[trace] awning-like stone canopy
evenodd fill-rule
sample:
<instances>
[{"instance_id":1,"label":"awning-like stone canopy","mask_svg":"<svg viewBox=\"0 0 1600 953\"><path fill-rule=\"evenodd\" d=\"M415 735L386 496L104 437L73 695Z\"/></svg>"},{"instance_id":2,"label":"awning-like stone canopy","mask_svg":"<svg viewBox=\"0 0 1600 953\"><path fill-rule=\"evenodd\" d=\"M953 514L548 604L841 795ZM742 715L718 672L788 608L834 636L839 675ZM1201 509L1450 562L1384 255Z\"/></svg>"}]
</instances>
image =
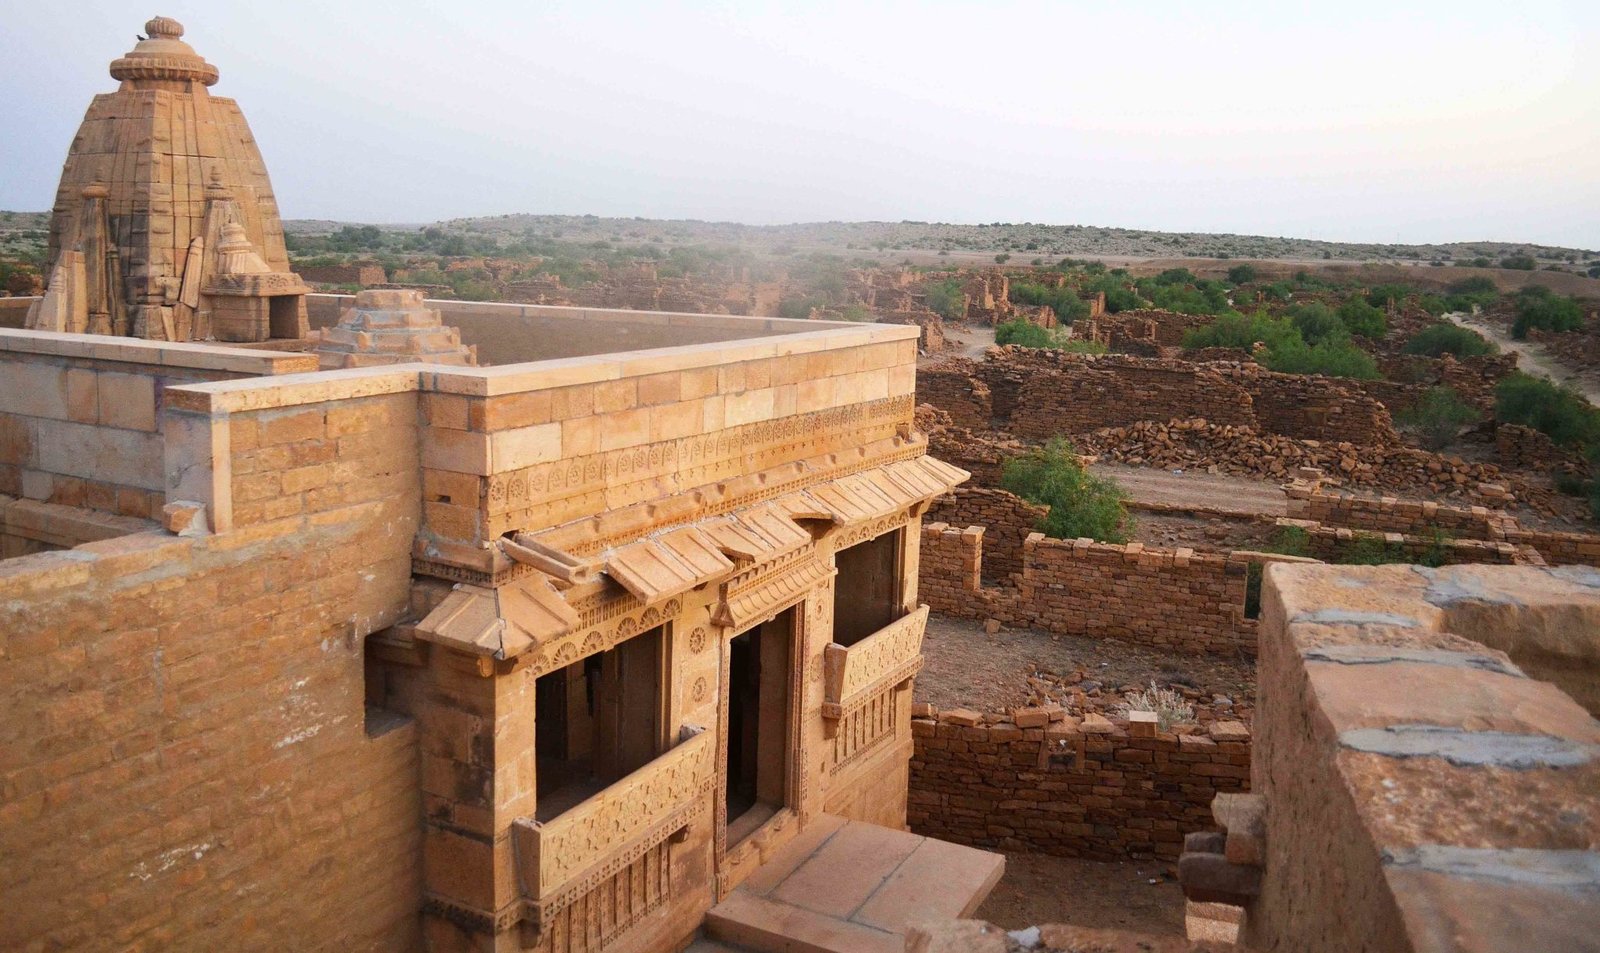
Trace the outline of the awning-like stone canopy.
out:
<instances>
[{"instance_id":1,"label":"awning-like stone canopy","mask_svg":"<svg viewBox=\"0 0 1600 953\"><path fill-rule=\"evenodd\" d=\"M572 632L579 618L556 587L552 573L568 584L594 567L648 606L695 588L725 578L750 566L765 563L812 543L815 537L801 521L826 521L838 529L880 519L935 498L968 478L968 472L925 455L830 480L726 514L708 517L685 526L668 528L585 559L557 550L534 537L522 536L504 546L509 555L538 570L494 589L461 584L416 626L417 637L475 655L507 660Z\"/></svg>"}]
</instances>

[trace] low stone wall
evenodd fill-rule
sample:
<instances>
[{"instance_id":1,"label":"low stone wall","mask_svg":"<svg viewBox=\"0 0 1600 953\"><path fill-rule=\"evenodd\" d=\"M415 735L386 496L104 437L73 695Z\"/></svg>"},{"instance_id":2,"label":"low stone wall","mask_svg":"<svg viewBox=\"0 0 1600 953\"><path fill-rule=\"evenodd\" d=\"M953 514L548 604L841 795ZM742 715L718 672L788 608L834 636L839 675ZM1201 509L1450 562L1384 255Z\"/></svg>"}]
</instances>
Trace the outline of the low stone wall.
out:
<instances>
[{"instance_id":1,"label":"low stone wall","mask_svg":"<svg viewBox=\"0 0 1600 953\"><path fill-rule=\"evenodd\" d=\"M986 530L978 525L960 528L936 521L924 525L919 582L920 597L936 611L965 618L995 618L1006 624L1098 638L1110 637L1181 652L1254 653L1254 621L1244 616L1250 563L1277 559L1268 553L1202 553L1189 548L1151 549L1139 543L1121 544L1056 540L1034 532L1023 541L1021 573L1000 585L986 588L982 583Z\"/></svg>"},{"instance_id":2,"label":"low stone wall","mask_svg":"<svg viewBox=\"0 0 1600 953\"><path fill-rule=\"evenodd\" d=\"M1155 731L1154 724L1129 726L1092 715L1080 720L1055 708L988 715L962 710L939 713L925 711L911 722L915 748L911 764L908 821L915 832L973 846L1104 860L1130 858L1176 859L1187 833L1215 829L1209 809L1215 794L1248 790L1250 731L1240 722L1217 722L1205 733L1180 734ZM1130 728L1148 732L1139 738L1130 734Z\"/></svg>"},{"instance_id":3,"label":"low stone wall","mask_svg":"<svg viewBox=\"0 0 1600 953\"><path fill-rule=\"evenodd\" d=\"M1533 548L1510 543L1458 539L1326 526L1308 521L1284 519L1279 521L1280 525L1298 527L1306 532L1311 556L1321 561L1337 563L1349 562L1352 554L1379 548L1388 558L1384 561L1408 561L1434 565L1487 564L1500 565L1544 565L1546 560Z\"/></svg>"},{"instance_id":4,"label":"low stone wall","mask_svg":"<svg viewBox=\"0 0 1600 953\"><path fill-rule=\"evenodd\" d=\"M942 522L957 526L979 525L985 528L983 571L988 579L1003 579L1014 573L1021 573L1023 566L1022 555L1025 541L1049 511L1049 507L1030 503L1005 490L985 487L969 487L963 486L940 498L925 515L928 522Z\"/></svg>"},{"instance_id":5,"label":"low stone wall","mask_svg":"<svg viewBox=\"0 0 1600 953\"><path fill-rule=\"evenodd\" d=\"M1586 476L1587 467L1581 453L1560 447L1544 433L1526 426L1502 423L1495 427L1495 440L1496 460L1502 466L1548 473L1563 473L1579 477Z\"/></svg>"}]
</instances>

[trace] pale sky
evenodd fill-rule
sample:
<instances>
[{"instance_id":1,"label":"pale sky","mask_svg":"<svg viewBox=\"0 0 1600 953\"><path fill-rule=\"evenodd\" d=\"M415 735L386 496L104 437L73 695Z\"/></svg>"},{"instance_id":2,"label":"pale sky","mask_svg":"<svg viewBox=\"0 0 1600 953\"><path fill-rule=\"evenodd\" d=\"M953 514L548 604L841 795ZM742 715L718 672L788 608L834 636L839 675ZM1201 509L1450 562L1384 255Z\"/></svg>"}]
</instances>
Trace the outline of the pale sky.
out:
<instances>
[{"instance_id":1,"label":"pale sky","mask_svg":"<svg viewBox=\"0 0 1600 953\"><path fill-rule=\"evenodd\" d=\"M418 223L457 216L528 212L775 222L830 220L1028 221L1385 242L1492 240L1600 247L1600 2L1099 2L608 2L604 0L428 3L399 0L163 0L159 6L83 0L12 1L0 38L0 209L48 209L66 149L92 95L115 88L106 69L157 11L183 21L187 40L222 73L212 93L238 99L260 143L285 217Z\"/></svg>"}]
</instances>

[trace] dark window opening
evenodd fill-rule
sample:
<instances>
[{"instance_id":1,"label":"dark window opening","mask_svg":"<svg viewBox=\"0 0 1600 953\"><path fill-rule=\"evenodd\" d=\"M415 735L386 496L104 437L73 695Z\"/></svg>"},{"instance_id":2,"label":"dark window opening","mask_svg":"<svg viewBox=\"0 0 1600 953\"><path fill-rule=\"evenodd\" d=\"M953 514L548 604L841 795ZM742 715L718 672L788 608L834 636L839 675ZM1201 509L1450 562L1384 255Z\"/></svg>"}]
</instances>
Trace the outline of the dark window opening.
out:
<instances>
[{"instance_id":1,"label":"dark window opening","mask_svg":"<svg viewBox=\"0 0 1600 953\"><path fill-rule=\"evenodd\" d=\"M903 615L901 600L900 555L902 531L897 530L840 551L835 554L836 575L832 638L835 643L848 647L875 633Z\"/></svg>"},{"instance_id":2,"label":"dark window opening","mask_svg":"<svg viewBox=\"0 0 1600 953\"><path fill-rule=\"evenodd\" d=\"M596 654L538 678L535 684L535 742L537 757L537 819L549 820L645 764L664 751L663 673L664 627L658 627L602 653Z\"/></svg>"},{"instance_id":3,"label":"dark window opening","mask_svg":"<svg viewBox=\"0 0 1600 953\"><path fill-rule=\"evenodd\" d=\"M300 297L296 295L281 295L268 298L269 337L274 338L297 338L302 337L299 318Z\"/></svg>"},{"instance_id":4,"label":"dark window opening","mask_svg":"<svg viewBox=\"0 0 1600 953\"><path fill-rule=\"evenodd\" d=\"M727 780L726 797L729 844L749 835L786 803L790 724L790 673L795 609L791 609L729 641Z\"/></svg>"}]
</instances>

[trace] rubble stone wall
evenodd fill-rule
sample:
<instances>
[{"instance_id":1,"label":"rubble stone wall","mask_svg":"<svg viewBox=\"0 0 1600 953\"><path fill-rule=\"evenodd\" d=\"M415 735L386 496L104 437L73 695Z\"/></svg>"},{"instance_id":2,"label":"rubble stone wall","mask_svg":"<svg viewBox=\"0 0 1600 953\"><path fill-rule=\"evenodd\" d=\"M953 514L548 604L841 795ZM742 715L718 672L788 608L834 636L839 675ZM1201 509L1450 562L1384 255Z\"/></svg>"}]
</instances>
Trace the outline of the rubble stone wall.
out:
<instances>
[{"instance_id":1,"label":"rubble stone wall","mask_svg":"<svg viewBox=\"0 0 1600 953\"><path fill-rule=\"evenodd\" d=\"M1027 715L985 715L957 710L911 721L915 747L911 764L908 823L916 833L979 847L1105 860L1128 858L1177 859L1185 834L1215 829L1209 805L1217 793L1247 791L1251 744L1248 730L1239 722L1216 722L1208 734L1155 732L1149 737L1130 737L1129 727L1100 718L1063 718L1040 727L1019 727L1013 718L1032 722Z\"/></svg>"},{"instance_id":2,"label":"rubble stone wall","mask_svg":"<svg viewBox=\"0 0 1600 953\"><path fill-rule=\"evenodd\" d=\"M1037 531L1038 522L1049 512L1049 507L1030 503L1005 490L967 486L957 488L937 501L925 516L928 521L944 522L956 526L980 525L986 528L983 571L990 579L1004 579L1011 574L1022 572L1024 543L1029 535Z\"/></svg>"},{"instance_id":3,"label":"rubble stone wall","mask_svg":"<svg viewBox=\"0 0 1600 953\"><path fill-rule=\"evenodd\" d=\"M297 440L279 440L292 418L258 411L234 412L232 421L195 413L215 439L177 445L174 465L226 472L228 462L184 457L194 445L229 453L217 428L257 434L256 473L277 472L281 493L299 450L331 445L334 483L300 491L306 505L220 534L183 538L156 531L8 560L0 569L0 856L28 859L0 867L7 912L0 920L0 949L184 948L393 950L418 949L420 834L416 738L412 723L393 717L376 737L366 731L362 640L402 615L410 587L410 547L421 502L415 471L403 487L391 482L389 449L360 438L380 431L361 425L330 436L337 405L311 405L321 437L293 419Z\"/></svg>"},{"instance_id":4,"label":"rubble stone wall","mask_svg":"<svg viewBox=\"0 0 1600 953\"><path fill-rule=\"evenodd\" d=\"M920 596L936 611L964 618L995 618L1006 624L1090 637L1110 637L1181 652L1254 653L1254 621L1244 617L1249 564L1271 558L1257 554L1198 553L1191 549L1147 549L1141 543L1119 544L1056 540L1032 533L1024 542L1020 577L990 588L982 585L986 531L978 526L960 528L935 521L924 525L919 583Z\"/></svg>"}]
</instances>

